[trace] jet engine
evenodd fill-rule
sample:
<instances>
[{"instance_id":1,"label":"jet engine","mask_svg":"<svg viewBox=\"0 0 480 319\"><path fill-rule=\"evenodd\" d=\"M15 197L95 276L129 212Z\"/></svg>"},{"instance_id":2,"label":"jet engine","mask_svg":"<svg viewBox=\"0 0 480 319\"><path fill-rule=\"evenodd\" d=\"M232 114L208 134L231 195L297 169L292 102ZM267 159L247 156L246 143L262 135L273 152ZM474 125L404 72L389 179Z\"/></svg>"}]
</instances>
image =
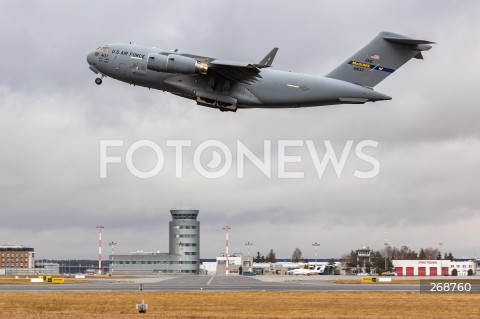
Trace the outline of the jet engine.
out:
<instances>
[{"instance_id":1,"label":"jet engine","mask_svg":"<svg viewBox=\"0 0 480 319\"><path fill-rule=\"evenodd\" d=\"M208 64L204 63L198 61L193 58L182 56L177 54L173 54L165 55L154 53L150 53L148 56L147 69L154 71L161 72L173 73L190 74L206 74L208 69Z\"/></svg>"}]
</instances>

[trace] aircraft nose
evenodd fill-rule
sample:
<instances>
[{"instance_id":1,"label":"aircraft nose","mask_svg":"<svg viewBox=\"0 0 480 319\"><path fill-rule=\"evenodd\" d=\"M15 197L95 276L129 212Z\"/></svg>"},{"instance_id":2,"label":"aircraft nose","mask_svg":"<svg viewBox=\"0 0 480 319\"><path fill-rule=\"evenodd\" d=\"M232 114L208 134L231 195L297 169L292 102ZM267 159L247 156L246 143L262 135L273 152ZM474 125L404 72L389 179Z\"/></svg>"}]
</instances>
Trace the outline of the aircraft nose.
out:
<instances>
[{"instance_id":1,"label":"aircraft nose","mask_svg":"<svg viewBox=\"0 0 480 319\"><path fill-rule=\"evenodd\" d=\"M94 60L95 52L92 52L88 54L87 57L87 61L89 65L90 65L94 64Z\"/></svg>"}]
</instances>

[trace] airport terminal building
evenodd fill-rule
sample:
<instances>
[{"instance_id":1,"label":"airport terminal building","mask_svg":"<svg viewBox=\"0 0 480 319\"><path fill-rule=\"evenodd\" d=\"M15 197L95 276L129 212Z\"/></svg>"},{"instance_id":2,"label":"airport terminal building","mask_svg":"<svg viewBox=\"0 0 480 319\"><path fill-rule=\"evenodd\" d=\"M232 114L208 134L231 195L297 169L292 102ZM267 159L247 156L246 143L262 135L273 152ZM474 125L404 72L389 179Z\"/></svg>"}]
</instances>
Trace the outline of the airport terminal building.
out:
<instances>
[{"instance_id":1,"label":"airport terminal building","mask_svg":"<svg viewBox=\"0 0 480 319\"><path fill-rule=\"evenodd\" d=\"M35 264L34 257L34 248L25 247L22 245L13 245L5 244L0 246L0 262L1 266L0 270L0 274L14 274L25 273L27 274L34 269Z\"/></svg>"},{"instance_id":2,"label":"airport terminal building","mask_svg":"<svg viewBox=\"0 0 480 319\"><path fill-rule=\"evenodd\" d=\"M115 254L110 256L110 273L115 275L136 274L170 274L174 273L183 274L198 274L200 258L200 224L197 218L199 210L195 209L171 209L172 221L169 222L169 253L142 252L138 252L127 255L119 255Z\"/></svg>"}]
</instances>

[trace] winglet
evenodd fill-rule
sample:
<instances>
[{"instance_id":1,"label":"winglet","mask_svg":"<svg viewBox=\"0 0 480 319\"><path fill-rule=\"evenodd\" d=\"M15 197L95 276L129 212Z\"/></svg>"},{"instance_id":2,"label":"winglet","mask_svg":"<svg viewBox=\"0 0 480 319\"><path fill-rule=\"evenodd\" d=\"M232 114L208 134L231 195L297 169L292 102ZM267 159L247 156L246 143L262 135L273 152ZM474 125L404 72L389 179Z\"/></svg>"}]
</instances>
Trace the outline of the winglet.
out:
<instances>
[{"instance_id":1,"label":"winglet","mask_svg":"<svg viewBox=\"0 0 480 319\"><path fill-rule=\"evenodd\" d=\"M257 64L257 67L269 67L271 66L276 54L279 48L275 47Z\"/></svg>"}]
</instances>

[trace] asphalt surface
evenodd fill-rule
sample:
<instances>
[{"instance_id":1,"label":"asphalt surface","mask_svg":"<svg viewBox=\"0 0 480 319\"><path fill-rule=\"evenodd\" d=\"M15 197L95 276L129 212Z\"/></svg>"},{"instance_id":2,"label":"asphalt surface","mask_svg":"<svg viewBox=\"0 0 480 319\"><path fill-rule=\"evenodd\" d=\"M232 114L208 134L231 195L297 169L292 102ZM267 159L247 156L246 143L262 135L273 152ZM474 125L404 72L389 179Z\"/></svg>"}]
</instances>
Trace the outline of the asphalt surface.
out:
<instances>
[{"instance_id":1,"label":"asphalt surface","mask_svg":"<svg viewBox=\"0 0 480 319\"><path fill-rule=\"evenodd\" d=\"M0 285L0 292L11 291L94 291L105 292L138 291L140 282L144 285L144 291L265 291L419 291L419 284L337 284L329 282L332 279L324 276L307 277L285 276L259 276L255 277L233 276L205 276L201 275L197 276L186 276L159 277L126 279L93 279L81 284L28 284Z\"/></svg>"}]
</instances>

